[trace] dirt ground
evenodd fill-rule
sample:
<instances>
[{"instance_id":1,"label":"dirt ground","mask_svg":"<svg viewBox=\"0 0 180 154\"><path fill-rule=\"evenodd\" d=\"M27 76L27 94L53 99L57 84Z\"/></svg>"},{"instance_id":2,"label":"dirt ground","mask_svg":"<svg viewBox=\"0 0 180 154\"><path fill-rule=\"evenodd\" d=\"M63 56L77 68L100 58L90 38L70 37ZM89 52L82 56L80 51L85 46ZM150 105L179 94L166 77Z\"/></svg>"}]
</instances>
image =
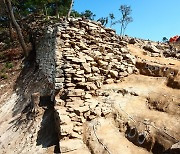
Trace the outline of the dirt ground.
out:
<instances>
[{"instance_id":1,"label":"dirt ground","mask_svg":"<svg viewBox=\"0 0 180 154\"><path fill-rule=\"evenodd\" d=\"M130 75L122 79L120 82L111 84L106 84L101 87L100 91L106 95L91 98L93 103L95 99L100 105L108 104L111 113L87 122L83 123L83 135L82 139L71 139L71 141L62 140L59 144L57 138L57 134L55 133L54 110L52 109L43 108L40 113L36 116L36 119L29 119L28 123L25 119L27 119L26 114L22 114L21 112L14 113L15 104L25 99L20 97L18 87L14 89L17 79L21 72L17 70L17 73L12 74L9 79L0 81L0 148L1 148L0 153L4 154L19 153L59 153L57 149L61 149L61 153L74 154L86 153L99 154L146 154L150 153L159 154L163 153L176 154L180 152L178 147L174 151L170 150L172 146L178 143L180 139L180 93L179 89L168 86L169 76L155 76L144 73L143 74L139 73ZM166 66L173 69L180 70L180 61L176 60L159 57L152 57L142 54L145 52L138 47L133 45L129 45L130 52L140 59L153 64L157 64L161 67ZM29 79L34 79L32 73L23 74ZM35 82L30 84L30 87L40 87L40 83L35 86ZM15 69L20 70L20 62ZM24 80L23 84L27 84L30 80ZM23 105L22 110L25 106Z\"/></svg>"},{"instance_id":2,"label":"dirt ground","mask_svg":"<svg viewBox=\"0 0 180 154\"><path fill-rule=\"evenodd\" d=\"M180 102L179 89L170 87L167 84L168 80L168 76L157 77L149 74L143 73L143 75L139 74L133 74L123 79L120 83L104 85L101 89L107 95L96 98L98 102L106 103L110 104L114 111L104 119L103 118L97 119L86 125L85 137L86 143L92 151L92 153L111 153L115 154L132 153L153 153L157 154L166 153L180 153L178 149L170 151L169 150L173 144L178 143L180 139L179 130L180 132L180 121L179 117L180 113L180 107L179 100ZM177 60L161 58L162 57L152 57L143 54L144 50L133 45L129 45L130 52L140 59L152 64L157 64L161 67L165 66L179 70L180 62Z\"/></svg>"}]
</instances>

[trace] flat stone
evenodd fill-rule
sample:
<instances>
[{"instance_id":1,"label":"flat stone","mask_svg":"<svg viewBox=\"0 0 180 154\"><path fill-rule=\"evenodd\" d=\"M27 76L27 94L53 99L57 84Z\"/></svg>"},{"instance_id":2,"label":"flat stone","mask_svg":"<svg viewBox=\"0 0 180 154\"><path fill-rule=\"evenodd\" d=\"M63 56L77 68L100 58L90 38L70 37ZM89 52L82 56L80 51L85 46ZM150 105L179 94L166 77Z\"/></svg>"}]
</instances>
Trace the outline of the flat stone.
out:
<instances>
[{"instance_id":1,"label":"flat stone","mask_svg":"<svg viewBox=\"0 0 180 154\"><path fill-rule=\"evenodd\" d=\"M64 85L62 84L64 83L55 83L55 89L62 89Z\"/></svg>"},{"instance_id":2,"label":"flat stone","mask_svg":"<svg viewBox=\"0 0 180 154\"><path fill-rule=\"evenodd\" d=\"M104 116L110 113L111 113L111 108L107 107L103 107L102 106L101 111Z\"/></svg>"},{"instance_id":3,"label":"flat stone","mask_svg":"<svg viewBox=\"0 0 180 154\"><path fill-rule=\"evenodd\" d=\"M101 56L102 55L101 52L97 51L93 51L94 56Z\"/></svg>"},{"instance_id":4,"label":"flat stone","mask_svg":"<svg viewBox=\"0 0 180 154\"><path fill-rule=\"evenodd\" d=\"M132 67L128 67L127 71L128 71L129 74L132 74L133 72L133 68Z\"/></svg>"},{"instance_id":5,"label":"flat stone","mask_svg":"<svg viewBox=\"0 0 180 154\"><path fill-rule=\"evenodd\" d=\"M108 62L106 62L102 60L98 60L98 64L101 66L108 66Z\"/></svg>"},{"instance_id":6,"label":"flat stone","mask_svg":"<svg viewBox=\"0 0 180 154\"><path fill-rule=\"evenodd\" d=\"M114 83L114 79L106 79L105 82L107 84L109 84Z\"/></svg>"},{"instance_id":7,"label":"flat stone","mask_svg":"<svg viewBox=\"0 0 180 154\"><path fill-rule=\"evenodd\" d=\"M124 77L128 76L128 73L126 72L119 72L119 75L120 77Z\"/></svg>"},{"instance_id":8,"label":"flat stone","mask_svg":"<svg viewBox=\"0 0 180 154\"><path fill-rule=\"evenodd\" d=\"M77 97L75 96L81 96L85 94L83 89L68 89L68 96L72 97L73 96Z\"/></svg>"},{"instance_id":9,"label":"flat stone","mask_svg":"<svg viewBox=\"0 0 180 154\"><path fill-rule=\"evenodd\" d=\"M75 72L77 73L75 74L79 75L83 75L84 74L84 70L80 70Z\"/></svg>"},{"instance_id":10,"label":"flat stone","mask_svg":"<svg viewBox=\"0 0 180 154\"><path fill-rule=\"evenodd\" d=\"M92 68L92 72L95 72L100 73L100 69L99 71L98 67L93 66Z\"/></svg>"},{"instance_id":11,"label":"flat stone","mask_svg":"<svg viewBox=\"0 0 180 154\"><path fill-rule=\"evenodd\" d=\"M91 73L91 68L89 63L83 63L82 66L86 73Z\"/></svg>"},{"instance_id":12,"label":"flat stone","mask_svg":"<svg viewBox=\"0 0 180 154\"><path fill-rule=\"evenodd\" d=\"M73 131L79 134L80 136L82 133L82 127L78 126L75 126L73 129Z\"/></svg>"},{"instance_id":13,"label":"flat stone","mask_svg":"<svg viewBox=\"0 0 180 154\"><path fill-rule=\"evenodd\" d=\"M81 77L83 78L74 77L73 80L76 82L85 82L85 78Z\"/></svg>"},{"instance_id":14,"label":"flat stone","mask_svg":"<svg viewBox=\"0 0 180 154\"><path fill-rule=\"evenodd\" d=\"M128 62L131 64L135 65L136 64L136 60L134 56L130 54L125 54L124 56L126 57Z\"/></svg>"},{"instance_id":15,"label":"flat stone","mask_svg":"<svg viewBox=\"0 0 180 154\"><path fill-rule=\"evenodd\" d=\"M99 65L94 61L90 63L91 66L95 66L95 67Z\"/></svg>"},{"instance_id":16,"label":"flat stone","mask_svg":"<svg viewBox=\"0 0 180 154\"><path fill-rule=\"evenodd\" d=\"M111 70L109 71L111 75L111 76L117 78L118 76L118 72L116 71Z\"/></svg>"},{"instance_id":17,"label":"flat stone","mask_svg":"<svg viewBox=\"0 0 180 154\"><path fill-rule=\"evenodd\" d=\"M86 93L84 97L86 99L91 99L92 97L92 95L88 93Z\"/></svg>"},{"instance_id":18,"label":"flat stone","mask_svg":"<svg viewBox=\"0 0 180 154\"><path fill-rule=\"evenodd\" d=\"M91 76L87 78L88 83L89 82L93 82L99 80L99 76Z\"/></svg>"},{"instance_id":19,"label":"flat stone","mask_svg":"<svg viewBox=\"0 0 180 154\"><path fill-rule=\"evenodd\" d=\"M74 150L81 149L84 147L84 144L82 140L76 139L72 139L68 140L62 140L60 144L61 144L60 148L61 146L61 153L73 152Z\"/></svg>"},{"instance_id":20,"label":"flat stone","mask_svg":"<svg viewBox=\"0 0 180 154\"><path fill-rule=\"evenodd\" d=\"M67 125L62 125L60 126L61 130L61 135L66 136L70 135L72 133L73 125L74 124L70 123Z\"/></svg>"},{"instance_id":21,"label":"flat stone","mask_svg":"<svg viewBox=\"0 0 180 154\"><path fill-rule=\"evenodd\" d=\"M124 41L120 41L119 44L123 46L127 46L128 43Z\"/></svg>"},{"instance_id":22,"label":"flat stone","mask_svg":"<svg viewBox=\"0 0 180 154\"><path fill-rule=\"evenodd\" d=\"M72 83L67 83L66 86L69 87L75 87L76 85Z\"/></svg>"},{"instance_id":23,"label":"flat stone","mask_svg":"<svg viewBox=\"0 0 180 154\"><path fill-rule=\"evenodd\" d=\"M82 115L82 113L89 111L89 106L84 106L80 107L74 108L74 112L78 115L80 115L78 116Z\"/></svg>"},{"instance_id":24,"label":"flat stone","mask_svg":"<svg viewBox=\"0 0 180 154\"><path fill-rule=\"evenodd\" d=\"M160 52L154 45L148 44L144 46L143 49L153 53L160 53Z\"/></svg>"},{"instance_id":25,"label":"flat stone","mask_svg":"<svg viewBox=\"0 0 180 154\"><path fill-rule=\"evenodd\" d=\"M72 58L71 61L77 63L83 62L78 58Z\"/></svg>"},{"instance_id":26,"label":"flat stone","mask_svg":"<svg viewBox=\"0 0 180 154\"><path fill-rule=\"evenodd\" d=\"M85 59L88 61L93 61L95 60L91 57L87 55L86 54Z\"/></svg>"},{"instance_id":27,"label":"flat stone","mask_svg":"<svg viewBox=\"0 0 180 154\"><path fill-rule=\"evenodd\" d=\"M93 99L91 99L91 101L90 106L89 104L90 109L95 109L99 102L97 100Z\"/></svg>"},{"instance_id":28,"label":"flat stone","mask_svg":"<svg viewBox=\"0 0 180 154\"><path fill-rule=\"evenodd\" d=\"M127 53L128 53L128 52L127 48L120 48L120 52L125 53L123 54Z\"/></svg>"},{"instance_id":29,"label":"flat stone","mask_svg":"<svg viewBox=\"0 0 180 154\"><path fill-rule=\"evenodd\" d=\"M106 32L102 27L100 30L101 33L106 33Z\"/></svg>"},{"instance_id":30,"label":"flat stone","mask_svg":"<svg viewBox=\"0 0 180 154\"><path fill-rule=\"evenodd\" d=\"M70 117L67 115L62 115L61 113L60 118L60 124L63 125L68 125L71 121Z\"/></svg>"},{"instance_id":31,"label":"flat stone","mask_svg":"<svg viewBox=\"0 0 180 154\"><path fill-rule=\"evenodd\" d=\"M64 82L64 78L55 78L55 82L57 83L61 83Z\"/></svg>"},{"instance_id":32,"label":"flat stone","mask_svg":"<svg viewBox=\"0 0 180 154\"><path fill-rule=\"evenodd\" d=\"M87 82L87 89L90 90L94 90L98 89L96 85L93 83L89 82L88 84Z\"/></svg>"},{"instance_id":33,"label":"flat stone","mask_svg":"<svg viewBox=\"0 0 180 154\"><path fill-rule=\"evenodd\" d=\"M60 35L64 38L69 38L71 37L67 34L62 34Z\"/></svg>"}]
</instances>

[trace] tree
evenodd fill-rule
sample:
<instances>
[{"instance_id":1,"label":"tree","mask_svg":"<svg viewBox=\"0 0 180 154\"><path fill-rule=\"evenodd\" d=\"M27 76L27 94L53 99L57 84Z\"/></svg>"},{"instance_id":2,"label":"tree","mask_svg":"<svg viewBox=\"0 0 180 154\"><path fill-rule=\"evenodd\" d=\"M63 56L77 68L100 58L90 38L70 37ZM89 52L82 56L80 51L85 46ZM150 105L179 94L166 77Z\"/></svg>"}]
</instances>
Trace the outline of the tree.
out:
<instances>
[{"instance_id":1,"label":"tree","mask_svg":"<svg viewBox=\"0 0 180 154\"><path fill-rule=\"evenodd\" d=\"M169 42L168 41L167 37L163 37L162 41L165 43L165 42Z\"/></svg>"},{"instance_id":2,"label":"tree","mask_svg":"<svg viewBox=\"0 0 180 154\"><path fill-rule=\"evenodd\" d=\"M94 20L94 17L97 15L93 14L90 10L85 10L85 12L82 12L81 15L82 16L86 17L87 19Z\"/></svg>"},{"instance_id":3,"label":"tree","mask_svg":"<svg viewBox=\"0 0 180 154\"><path fill-rule=\"evenodd\" d=\"M113 20L115 19L115 18L113 13L110 13L109 16L111 21L110 24L110 29L114 24Z\"/></svg>"},{"instance_id":4,"label":"tree","mask_svg":"<svg viewBox=\"0 0 180 154\"><path fill-rule=\"evenodd\" d=\"M76 17L81 17L81 14L74 10L72 10L71 15L71 16Z\"/></svg>"},{"instance_id":5,"label":"tree","mask_svg":"<svg viewBox=\"0 0 180 154\"><path fill-rule=\"evenodd\" d=\"M97 21L102 22L100 23L104 26L106 26L108 22L108 17L102 17L97 20Z\"/></svg>"},{"instance_id":6,"label":"tree","mask_svg":"<svg viewBox=\"0 0 180 154\"><path fill-rule=\"evenodd\" d=\"M73 1L75 0L71 0L71 2L68 13L67 18L69 18L72 11Z\"/></svg>"},{"instance_id":7,"label":"tree","mask_svg":"<svg viewBox=\"0 0 180 154\"><path fill-rule=\"evenodd\" d=\"M120 34L123 35L124 35L125 30L128 24L133 21L132 17L130 15L132 11L130 6L125 5L121 5L119 10L120 10L122 14L121 23L121 30Z\"/></svg>"},{"instance_id":8,"label":"tree","mask_svg":"<svg viewBox=\"0 0 180 154\"><path fill-rule=\"evenodd\" d=\"M5 24L9 29L9 33L10 39L12 42L13 38L13 30L12 23L10 17L10 15L8 14L6 6L3 0L0 0L0 5L1 3L0 8L0 24L1 22L0 27L3 27Z\"/></svg>"},{"instance_id":9,"label":"tree","mask_svg":"<svg viewBox=\"0 0 180 154\"><path fill-rule=\"evenodd\" d=\"M31 13L42 14L48 16L57 16L55 17L63 16L67 16L68 14L69 9L72 1L70 0L13 0L14 8L16 8L15 11L21 13L19 14L23 16L22 17L26 16Z\"/></svg>"},{"instance_id":10,"label":"tree","mask_svg":"<svg viewBox=\"0 0 180 154\"><path fill-rule=\"evenodd\" d=\"M125 5L121 5L119 9L120 13L121 11L122 17L120 20L114 22L114 24L118 23L122 24L121 25L120 35L124 35L124 33L126 29L128 24L133 21L133 19L130 15L132 11L130 6Z\"/></svg>"},{"instance_id":11,"label":"tree","mask_svg":"<svg viewBox=\"0 0 180 154\"><path fill-rule=\"evenodd\" d=\"M5 5L6 4L8 11L9 15L14 26L18 36L19 41L23 50L25 56L27 57L28 55L27 47L24 40L21 30L21 29L14 16L13 10L11 2L11 0L4 0Z\"/></svg>"}]
</instances>

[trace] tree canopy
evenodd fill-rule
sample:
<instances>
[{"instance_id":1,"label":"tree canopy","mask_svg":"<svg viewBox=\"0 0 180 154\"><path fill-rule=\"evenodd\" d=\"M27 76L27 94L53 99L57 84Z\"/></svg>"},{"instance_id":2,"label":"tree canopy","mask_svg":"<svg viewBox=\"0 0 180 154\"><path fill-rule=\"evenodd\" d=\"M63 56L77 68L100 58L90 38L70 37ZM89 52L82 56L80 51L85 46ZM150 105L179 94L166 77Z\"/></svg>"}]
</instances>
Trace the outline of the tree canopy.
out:
<instances>
[{"instance_id":1,"label":"tree canopy","mask_svg":"<svg viewBox=\"0 0 180 154\"><path fill-rule=\"evenodd\" d=\"M50 19L49 16L57 17L58 18L63 16L67 17L67 20L70 16L77 17L85 17L85 18L90 20L94 20L96 16L91 10L84 10L86 11L80 13L75 10L71 9L73 8L74 0L0 0L0 27L8 28L9 30L9 34L11 42L13 40L12 38L13 28L15 28L19 38L20 38L21 35L21 40L23 40L23 34L24 30L27 35L30 35L28 29L27 31L28 28L22 30L22 35L21 32L21 28L27 27L29 26L24 26L23 24L19 25L20 21L26 21L21 19L30 19L30 14L39 16L43 15L42 17L46 19ZM125 5L121 5L119 9L122 15L122 18L114 22L115 18L114 14L110 13L108 16L99 18L97 21L101 22L102 25L105 26L110 22L110 27L117 23L121 23L121 35L124 35L124 32L127 26L131 21L132 23L132 17L130 16L131 12L132 11L130 6ZM10 4L10 9L8 5L8 4ZM31 36L26 36L28 38ZM19 43L22 44L26 44L24 43ZM27 39L25 38L25 40L29 40Z\"/></svg>"}]
</instances>

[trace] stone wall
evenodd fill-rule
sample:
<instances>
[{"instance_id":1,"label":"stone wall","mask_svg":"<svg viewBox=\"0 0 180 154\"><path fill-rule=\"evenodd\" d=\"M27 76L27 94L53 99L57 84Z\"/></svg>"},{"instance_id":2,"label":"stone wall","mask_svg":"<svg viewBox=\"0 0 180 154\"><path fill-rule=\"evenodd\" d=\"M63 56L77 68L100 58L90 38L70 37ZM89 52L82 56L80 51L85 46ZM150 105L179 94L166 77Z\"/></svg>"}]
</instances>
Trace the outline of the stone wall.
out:
<instances>
[{"instance_id":1,"label":"stone wall","mask_svg":"<svg viewBox=\"0 0 180 154\"><path fill-rule=\"evenodd\" d=\"M61 135L67 137L76 137L80 138L82 133L82 123L93 119L100 116L103 116L111 112L110 108L107 103L102 106L95 100L92 98L103 94L100 91L102 85L107 84L120 82L122 78L136 72L135 64L136 62L135 57L130 54L127 47L127 43L121 40L119 36L115 34L115 31L111 29L105 28L100 24L92 21L80 19L72 19L68 22L64 21L58 24L57 28L57 32L55 52L56 69L55 80L55 86L56 94L55 98L57 107L55 107L60 116Z\"/></svg>"},{"instance_id":2,"label":"stone wall","mask_svg":"<svg viewBox=\"0 0 180 154\"><path fill-rule=\"evenodd\" d=\"M56 76L55 81L56 89L60 90L64 89L63 97L66 105L67 106L74 104L74 101L83 102L85 101L86 97L90 97L90 96L95 90L100 89L102 84L118 82L122 78L136 71L134 66L135 62L135 58L129 53L126 46L126 42L121 41L119 37L115 33L112 29L104 28L100 24L89 21L84 21L81 19L71 19L70 22L66 22L58 26L57 36L56 59Z\"/></svg>"},{"instance_id":3,"label":"stone wall","mask_svg":"<svg viewBox=\"0 0 180 154\"><path fill-rule=\"evenodd\" d=\"M84 121L93 119L98 116L108 114L112 110L106 110L110 107L106 106L96 108L98 102L96 101L92 102L92 97L100 94L98 91L103 84L117 83L124 77L137 71L135 67L135 57L130 54L127 47L127 42L121 40L119 36L115 34L115 31L111 29L105 28L99 23L87 20L70 18L70 21L62 20L58 23L48 27L46 34L37 51L37 62L39 63L39 67L47 77L50 83L54 84L53 94L56 94L55 98L57 113L60 113L61 135L70 137L78 137L82 134L81 126Z\"/></svg>"}]
</instances>

